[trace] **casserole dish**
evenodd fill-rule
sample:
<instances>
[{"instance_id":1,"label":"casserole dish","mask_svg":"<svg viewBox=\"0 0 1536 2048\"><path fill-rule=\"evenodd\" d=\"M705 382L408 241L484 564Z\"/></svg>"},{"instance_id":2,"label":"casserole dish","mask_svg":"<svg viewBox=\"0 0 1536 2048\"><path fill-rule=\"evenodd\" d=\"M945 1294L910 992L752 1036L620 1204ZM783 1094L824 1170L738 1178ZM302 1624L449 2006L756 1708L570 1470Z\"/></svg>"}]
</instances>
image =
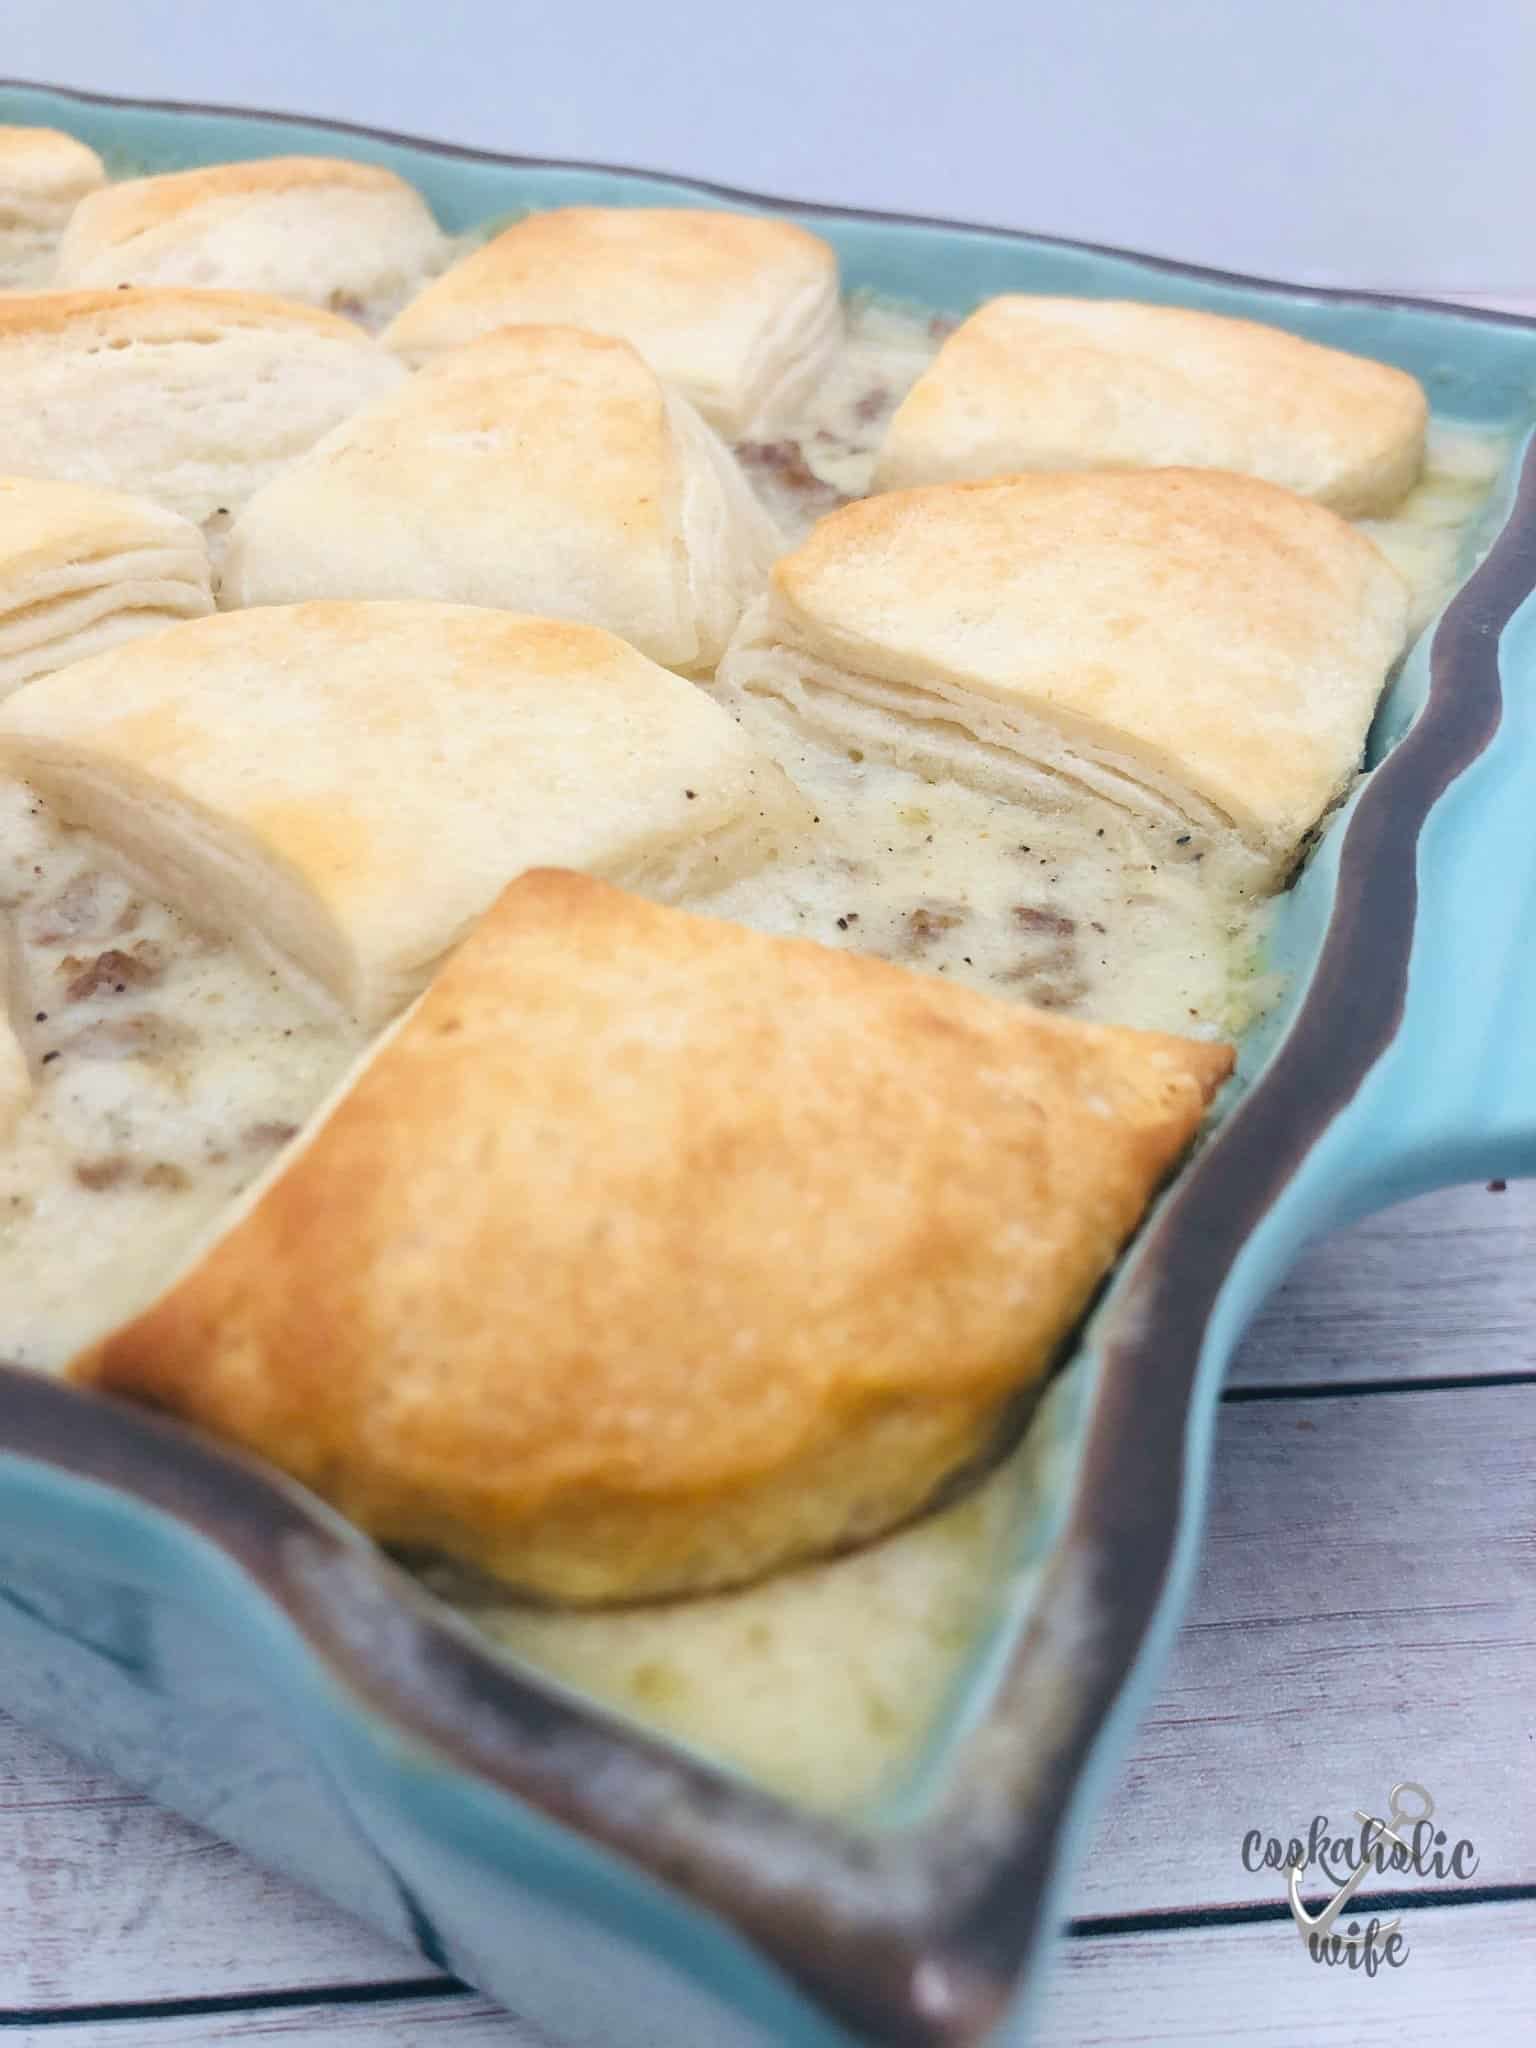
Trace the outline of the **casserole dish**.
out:
<instances>
[{"instance_id":1,"label":"casserole dish","mask_svg":"<svg viewBox=\"0 0 1536 2048\"><path fill-rule=\"evenodd\" d=\"M0 1429L0 1705L390 1932L572 2043L891 2042L969 2044L1024 2039L1033 1962L1092 1803L1172 1630L1193 1555L1220 1375L1247 1317L1308 1235L1440 1181L1527 1172L1536 1160L1536 1060L1524 1028L1535 899L1524 781L1536 754L1536 469L1523 447L1536 409L1536 323L1373 298L1302 292L1024 236L787 207L641 174L521 162L275 117L134 106L14 86L0 93L0 119L63 126L122 167L157 169L300 149L370 158L410 177L452 230L530 206L579 201L760 205L810 219L838 248L849 284L954 313L1003 290L1129 296L1246 314L1412 370L1445 414L1502 428L1516 445L1479 566L1405 663L1378 716L1367 775L1280 906L1270 947L1285 993L1242 1045L1242 1095L1148 1218L1032 1425L1030 1474L964 1674L933 1737L901 1786L850 1821L813 1817L487 1650L475 1633L299 1489L170 1423L7 1369Z\"/></svg>"}]
</instances>

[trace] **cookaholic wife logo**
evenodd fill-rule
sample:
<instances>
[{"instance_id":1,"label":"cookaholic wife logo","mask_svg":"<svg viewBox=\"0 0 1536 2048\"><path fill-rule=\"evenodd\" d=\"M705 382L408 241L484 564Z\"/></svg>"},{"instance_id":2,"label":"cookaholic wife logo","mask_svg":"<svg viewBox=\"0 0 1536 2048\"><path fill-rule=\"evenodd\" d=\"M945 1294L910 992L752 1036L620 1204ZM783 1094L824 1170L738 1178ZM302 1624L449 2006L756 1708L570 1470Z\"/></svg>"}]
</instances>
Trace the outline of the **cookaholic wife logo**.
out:
<instances>
[{"instance_id":1,"label":"cookaholic wife logo","mask_svg":"<svg viewBox=\"0 0 1536 2048\"><path fill-rule=\"evenodd\" d=\"M1433 1828L1434 1801L1425 1786L1407 1780L1392 1787L1386 1819L1355 1810L1358 1832L1335 1834L1326 1815L1315 1815L1305 1838L1283 1839L1254 1828L1244 1836L1241 1853L1245 1870L1287 1872L1287 1902L1310 1959L1325 1966L1343 1966L1374 1978L1383 1967L1401 1968L1409 1954L1400 1919L1352 1918L1341 1932L1336 1924L1368 1876L1392 1873L1466 1881L1477 1870L1479 1859L1471 1841L1463 1838L1452 1844L1445 1830ZM1319 1908L1310 1911L1302 1898L1302 1879L1314 1868L1336 1890Z\"/></svg>"}]
</instances>

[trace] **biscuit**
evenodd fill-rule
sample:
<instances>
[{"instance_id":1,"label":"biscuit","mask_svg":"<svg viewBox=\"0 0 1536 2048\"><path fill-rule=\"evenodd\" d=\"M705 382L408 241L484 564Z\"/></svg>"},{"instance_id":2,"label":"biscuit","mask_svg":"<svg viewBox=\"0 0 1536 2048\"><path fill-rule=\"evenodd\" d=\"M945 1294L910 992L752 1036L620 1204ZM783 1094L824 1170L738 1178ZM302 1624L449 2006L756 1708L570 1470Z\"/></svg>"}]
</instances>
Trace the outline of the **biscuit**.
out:
<instances>
[{"instance_id":1,"label":"biscuit","mask_svg":"<svg viewBox=\"0 0 1536 2048\"><path fill-rule=\"evenodd\" d=\"M1144 819L1194 827L1245 854L1259 880L1281 880L1305 836L1354 778L1380 689L1405 640L1408 594L1403 580L1368 539L1330 511L1261 481L1196 469L1035 476L887 493L832 512L774 570L769 595L748 612L718 673L725 693L772 696L822 734L1025 801L1070 806L1089 791Z\"/></svg>"},{"instance_id":2,"label":"biscuit","mask_svg":"<svg viewBox=\"0 0 1536 2048\"><path fill-rule=\"evenodd\" d=\"M23 294L0 300L0 379L7 397L0 419L0 473L101 484L149 497L199 524L231 510L350 412L404 378L400 363L352 323L296 303L252 294L168 289Z\"/></svg>"},{"instance_id":3,"label":"biscuit","mask_svg":"<svg viewBox=\"0 0 1536 2048\"><path fill-rule=\"evenodd\" d=\"M407 382L346 421L250 500L229 534L221 601L233 607L325 597L438 599L533 612L607 627L662 664L683 668L714 667L749 598L760 592L781 542L727 449L685 400L668 392L627 343L568 328L512 327L437 357Z\"/></svg>"},{"instance_id":4,"label":"biscuit","mask_svg":"<svg viewBox=\"0 0 1536 2048\"><path fill-rule=\"evenodd\" d=\"M800 403L827 369L841 340L842 322L836 255L825 241L788 221L707 209L571 207L529 216L503 231L432 282L394 321L383 339L413 362L507 324L548 324L580 327L626 340L722 434L733 440L768 432Z\"/></svg>"},{"instance_id":5,"label":"biscuit","mask_svg":"<svg viewBox=\"0 0 1536 2048\"><path fill-rule=\"evenodd\" d=\"M699 690L598 629L477 608L423 603L317 603L220 614L145 637L25 687L0 707L0 764L36 787L65 821L91 830L141 888L303 982L316 983L364 1025L378 1025L408 1000L512 876L547 861L591 869L665 896L708 891L769 855L779 820L800 817L792 787L725 712Z\"/></svg>"},{"instance_id":6,"label":"biscuit","mask_svg":"<svg viewBox=\"0 0 1536 2048\"><path fill-rule=\"evenodd\" d=\"M1046 1373L1232 1064L1228 1047L1062 1019L856 956L656 906L583 876L542 870L513 883L408 1013L153 1305L74 1361L76 1379L154 1402L272 1459L385 1543L441 1553L547 1599L583 1604L731 1585L875 1536L912 1515L988 1448Z\"/></svg>"},{"instance_id":7,"label":"biscuit","mask_svg":"<svg viewBox=\"0 0 1536 2048\"><path fill-rule=\"evenodd\" d=\"M1417 481L1424 459L1427 401L1417 380L1397 368L1308 341L1268 325L1189 309L1127 302L1006 296L988 301L953 333L899 407L879 450L876 489L997 477L1020 472L1172 467L1212 468L1253 475L1315 499L1349 518L1389 511Z\"/></svg>"},{"instance_id":8,"label":"biscuit","mask_svg":"<svg viewBox=\"0 0 1536 2048\"><path fill-rule=\"evenodd\" d=\"M59 247L55 282L64 287L169 286L245 290L294 299L381 325L446 261L449 246L421 195L401 178L378 166L332 158L285 157L223 164L116 182L90 195L74 211Z\"/></svg>"},{"instance_id":9,"label":"biscuit","mask_svg":"<svg viewBox=\"0 0 1536 2048\"><path fill-rule=\"evenodd\" d=\"M190 522L150 501L94 486L28 478L0 477L0 698L26 682L133 637L213 610L208 553L202 534Z\"/></svg>"},{"instance_id":10,"label":"biscuit","mask_svg":"<svg viewBox=\"0 0 1536 2048\"><path fill-rule=\"evenodd\" d=\"M0 290L35 288L52 280L57 244L79 200L105 182L104 166L95 151L67 134L44 127L0 126Z\"/></svg>"}]
</instances>

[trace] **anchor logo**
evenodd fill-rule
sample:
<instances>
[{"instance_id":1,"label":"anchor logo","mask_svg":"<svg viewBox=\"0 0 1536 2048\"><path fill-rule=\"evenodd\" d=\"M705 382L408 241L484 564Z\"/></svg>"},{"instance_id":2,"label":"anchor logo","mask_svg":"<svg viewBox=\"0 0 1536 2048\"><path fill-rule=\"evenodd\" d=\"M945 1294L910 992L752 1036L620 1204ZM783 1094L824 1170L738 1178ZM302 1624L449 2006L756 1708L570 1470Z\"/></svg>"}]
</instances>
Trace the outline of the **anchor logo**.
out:
<instances>
[{"instance_id":1,"label":"anchor logo","mask_svg":"<svg viewBox=\"0 0 1536 2048\"><path fill-rule=\"evenodd\" d=\"M1366 1930L1334 1934L1335 1923L1371 1870L1372 1853L1381 1841L1388 1841L1404 1852L1405 1859L1412 1852L1398 1830L1428 1822L1434 1812L1434 1801L1425 1786L1407 1780L1392 1787L1388 1821L1355 1810L1355 1817L1362 1825L1360 1860L1328 1904L1312 1915L1303 1904L1300 1887L1304 1860L1291 1863L1288 1880L1289 1907L1303 1941L1315 1955L1318 1945L1330 1942L1355 1950L1386 1941L1401 1925L1399 1916L1383 1924L1373 1919ZM1418 1807L1417 1812L1404 1803L1411 1799Z\"/></svg>"}]
</instances>

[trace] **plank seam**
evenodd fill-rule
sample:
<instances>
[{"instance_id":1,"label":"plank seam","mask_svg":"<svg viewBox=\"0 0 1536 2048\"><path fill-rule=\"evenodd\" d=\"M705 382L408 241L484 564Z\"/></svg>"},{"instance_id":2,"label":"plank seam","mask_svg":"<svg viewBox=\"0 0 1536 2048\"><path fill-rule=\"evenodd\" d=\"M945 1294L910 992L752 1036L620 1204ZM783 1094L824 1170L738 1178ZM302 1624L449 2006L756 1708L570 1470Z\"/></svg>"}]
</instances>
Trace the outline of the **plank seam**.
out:
<instances>
[{"instance_id":1,"label":"plank seam","mask_svg":"<svg viewBox=\"0 0 1536 2048\"><path fill-rule=\"evenodd\" d=\"M436 1977L380 1981L354 1985L319 1985L313 1987L143 2001L21 2008L0 2008L0 2030L24 2026L75 2025L96 2022L173 2019L299 2008L312 2005L361 2006L385 2004L397 2001L421 2003L476 1996L471 1987L452 1977Z\"/></svg>"},{"instance_id":2,"label":"plank seam","mask_svg":"<svg viewBox=\"0 0 1536 2048\"><path fill-rule=\"evenodd\" d=\"M1237 1404L1257 1402L1338 1398L1536 1385L1536 1370L1514 1370L1435 1376L1240 1385L1223 1390L1222 1403Z\"/></svg>"},{"instance_id":3,"label":"plank seam","mask_svg":"<svg viewBox=\"0 0 1536 2048\"><path fill-rule=\"evenodd\" d=\"M1081 1917L1068 1922L1066 1932L1070 1938L1083 1939L1289 1922L1289 1905L1283 1901L1221 1907L1153 1909L1144 1912ZM1536 1882L1387 1891L1360 1892L1350 1906L1351 1918L1367 1919L1371 1914L1394 1913L1423 1909L1536 1901ZM1321 1895L1305 1902L1312 1911L1327 1902Z\"/></svg>"}]
</instances>

